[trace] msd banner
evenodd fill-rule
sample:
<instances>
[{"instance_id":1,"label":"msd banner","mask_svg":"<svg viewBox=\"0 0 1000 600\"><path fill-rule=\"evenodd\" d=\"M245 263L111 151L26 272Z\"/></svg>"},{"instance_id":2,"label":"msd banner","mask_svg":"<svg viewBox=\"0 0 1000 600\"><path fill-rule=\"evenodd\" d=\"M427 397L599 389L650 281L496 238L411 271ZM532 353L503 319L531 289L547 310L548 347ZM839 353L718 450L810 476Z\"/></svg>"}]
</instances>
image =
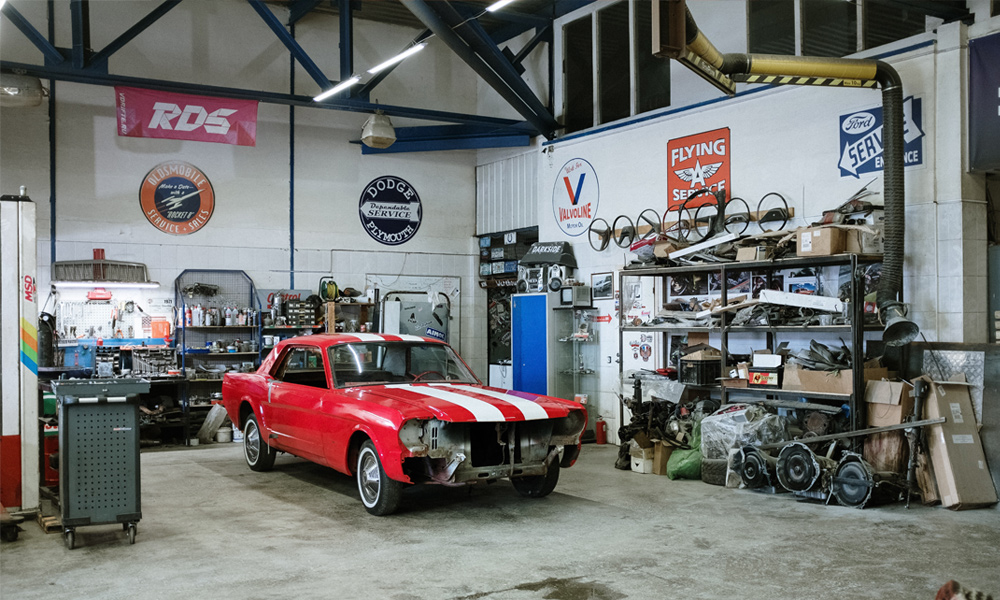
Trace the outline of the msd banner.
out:
<instances>
[{"instance_id":1,"label":"msd banner","mask_svg":"<svg viewBox=\"0 0 1000 600\"><path fill-rule=\"evenodd\" d=\"M255 146L257 102L251 101L201 96L116 86L115 90L118 136L158 138L222 143L245 146Z\"/></svg>"},{"instance_id":2,"label":"msd banner","mask_svg":"<svg viewBox=\"0 0 1000 600\"><path fill-rule=\"evenodd\" d=\"M1000 144L996 143L1000 135L1000 33L969 41L970 74L969 83L969 142L970 166L973 171L1000 172Z\"/></svg>"}]
</instances>

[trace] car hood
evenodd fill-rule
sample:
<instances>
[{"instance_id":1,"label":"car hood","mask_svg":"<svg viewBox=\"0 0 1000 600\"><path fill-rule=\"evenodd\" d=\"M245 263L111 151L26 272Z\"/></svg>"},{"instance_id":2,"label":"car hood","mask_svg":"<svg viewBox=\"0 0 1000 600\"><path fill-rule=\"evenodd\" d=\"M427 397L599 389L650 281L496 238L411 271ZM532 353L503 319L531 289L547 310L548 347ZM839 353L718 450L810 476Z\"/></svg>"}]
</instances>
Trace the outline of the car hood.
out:
<instances>
[{"instance_id":1,"label":"car hood","mask_svg":"<svg viewBox=\"0 0 1000 600\"><path fill-rule=\"evenodd\" d=\"M412 407L426 409L438 420L453 422L484 422L537 420L564 417L571 411L581 409L580 405L566 400L524 392L510 391L480 385L441 383L420 383L358 388L359 397L365 400L383 403L403 403Z\"/></svg>"}]
</instances>

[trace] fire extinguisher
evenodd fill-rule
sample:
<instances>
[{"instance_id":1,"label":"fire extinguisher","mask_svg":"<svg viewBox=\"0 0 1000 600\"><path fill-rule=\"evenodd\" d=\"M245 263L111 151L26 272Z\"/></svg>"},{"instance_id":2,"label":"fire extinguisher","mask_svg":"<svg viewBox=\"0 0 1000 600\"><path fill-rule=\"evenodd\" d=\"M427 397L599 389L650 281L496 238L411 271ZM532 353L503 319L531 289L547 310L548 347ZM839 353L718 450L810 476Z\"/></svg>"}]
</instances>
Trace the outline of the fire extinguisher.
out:
<instances>
[{"instance_id":1,"label":"fire extinguisher","mask_svg":"<svg viewBox=\"0 0 1000 600\"><path fill-rule=\"evenodd\" d=\"M595 421L595 435L597 444L607 444L607 425L602 416L598 416Z\"/></svg>"}]
</instances>

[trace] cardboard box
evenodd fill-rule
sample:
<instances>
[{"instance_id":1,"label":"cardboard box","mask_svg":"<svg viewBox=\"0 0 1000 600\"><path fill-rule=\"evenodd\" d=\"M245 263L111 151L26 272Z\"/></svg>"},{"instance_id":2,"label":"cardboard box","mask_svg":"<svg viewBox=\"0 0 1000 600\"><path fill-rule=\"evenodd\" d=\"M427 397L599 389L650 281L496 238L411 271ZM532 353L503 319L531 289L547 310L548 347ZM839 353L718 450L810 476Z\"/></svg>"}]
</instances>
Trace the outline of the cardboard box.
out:
<instances>
[{"instance_id":1,"label":"cardboard box","mask_svg":"<svg viewBox=\"0 0 1000 600\"><path fill-rule=\"evenodd\" d=\"M759 387L771 388L776 390L780 388L781 384L782 368L780 367L773 368L751 367L749 370L749 377L748 384L750 388Z\"/></svg>"},{"instance_id":2,"label":"cardboard box","mask_svg":"<svg viewBox=\"0 0 1000 600\"><path fill-rule=\"evenodd\" d=\"M634 446L630 448L631 470L634 472L647 474L652 472L653 468L654 448L638 448Z\"/></svg>"},{"instance_id":3,"label":"cardboard box","mask_svg":"<svg viewBox=\"0 0 1000 600\"><path fill-rule=\"evenodd\" d=\"M906 473L908 467L909 449L908 442L903 431L889 431L867 435L864 441L863 452L863 459L872 465L874 471L890 471L896 473Z\"/></svg>"},{"instance_id":4,"label":"cardboard box","mask_svg":"<svg viewBox=\"0 0 1000 600\"><path fill-rule=\"evenodd\" d=\"M761 261L769 260L772 256L773 250L771 247L765 246L751 246L751 247L737 248L736 261L742 262Z\"/></svg>"},{"instance_id":5,"label":"cardboard box","mask_svg":"<svg viewBox=\"0 0 1000 600\"><path fill-rule=\"evenodd\" d=\"M910 394L911 387L903 382L881 381L868 381L866 385L865 400L867 404L867 424L872 427L900 424L913 413L914 399Z\"/></svg>"},{"instance_id":6,"label":"cardboard box","mask_svg":"<svg viewBox=\"0 0 1000 600\"><path fill-rule=\"evenodd\" d=\"M849 229L845 231L845 250L847 253L862 254L884 254L884 237L881 231L874 233L870 233L854 229Z\"/></svg>"},{"instance_id":7,"label":"cardboard box","mask_svg":"<svg viewBox=\"0 0 1000 600\"><path fill-rule=\"evenodd\" d=\"M637 431L633 436L632 440L641 448L651 448L655 445L649 438L645 431Z\"/></svg>"},{"instance_id":8,"label":"cardboard box","mask_svg":"<svg viewBox=\"0 0 1000 600\"><path fill-rule=\"evenodd\" d=\"M843 253L845 248L845 234L843 230L831 227L823 227L819 228L808 228L798 232L797 237L797 256L825 256Z\"/></svg>"},{"instance_id":9,"label":"cardboard box","mask_svg":"<svg viewBox=\"0 0 1000 600\"><path fill-rule=\"evenodd\" d=\"M853 390L853 370L849 369L838 371L819 371L803 369L796 365L790 364L785 367L782 388L786 390L826 393L850 394ZM886 368L872 365L864 368L864 381L885 379L889 374Z\"/></svg>"},{"instance_id":10,"label":"cardboard box","mask_svg":"<svg viewBox=\"0 0 1000 600\"><path fill-rule=\"evenodd\" d=\"M954 376L947 382L931 382L931 390L926 401L925 418L930 419L945 417L947 422L927 428L927 439L929 452L942 505L957 510L989 506L997 502L997 496L982 446L965 376L961 373Z\"/></svg>"},{"instance_id":11,"label":"cardboard box","mask_svg":"<svg viewBox=\"0 0 1000 600\"><path fill-rule=\"evenodd\" d=\"M652 466L652 473L659 475L666 475L667 461L674 450L674 446L662 441L654 445L654 452Z\"/></svg>"},{"instance_id":12,"label":"cardboard box","mask_svg":"<svg viewBox=\"0 0 1000 600\"><path fill-rule=\"evenodd\" d=\"M776 368L782 366L783 357L777 354L773 354L769 352L754 352L752 356L752 366L756 368Z\"/></svg>"}]
</instances>

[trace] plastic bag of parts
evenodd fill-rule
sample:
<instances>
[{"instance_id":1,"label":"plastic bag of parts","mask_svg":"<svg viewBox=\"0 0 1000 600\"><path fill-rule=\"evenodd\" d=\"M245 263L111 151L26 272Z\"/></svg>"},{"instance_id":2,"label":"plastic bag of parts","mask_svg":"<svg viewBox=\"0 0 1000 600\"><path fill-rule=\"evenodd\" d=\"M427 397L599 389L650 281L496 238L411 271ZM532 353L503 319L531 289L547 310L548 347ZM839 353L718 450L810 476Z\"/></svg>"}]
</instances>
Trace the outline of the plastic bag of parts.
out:
<instances>
[{"instance_id":1,"label":"plastic bag of parts","mask_svg":"<svg viewBox=\"0 0 1000 600\"><path fill-rule=\"evenodd\" d=\"M691 436L691 450L674 450L667 461L666 474L669 479L701 479L701 465L702 455L700 449L700 439L701 423L695 422Z\"/></svg>"},{"instance_id":2,"label":"plastic bag of parts","mask_svg":"<svg viewBox=\"0 0 1000 600\"><path fill-rule=\"evenodd\" d=\"M788 440L787 418L768 413L763 407L748 405L735 404L727 406L702 420L701 427L701 451L706 459L724 459L728 457L730 448L738 448L748 445L758 446Z\"/></svg>"},{"instance_id":3,"label":"plastic bag of parts","mask_svg":"<svg viewBox=\"0 0 1000 600\"><path fill-rule=\"evenodd\" d=\"M662 375L645 371L634 371L623 374L621 380L621 394L627 398L632 398L634 391L634 378L640 379L642 386L642 402L659 401L665 401L675 404L679 403L685 390L685 385Z\"/></svg>"}]
</instances>

